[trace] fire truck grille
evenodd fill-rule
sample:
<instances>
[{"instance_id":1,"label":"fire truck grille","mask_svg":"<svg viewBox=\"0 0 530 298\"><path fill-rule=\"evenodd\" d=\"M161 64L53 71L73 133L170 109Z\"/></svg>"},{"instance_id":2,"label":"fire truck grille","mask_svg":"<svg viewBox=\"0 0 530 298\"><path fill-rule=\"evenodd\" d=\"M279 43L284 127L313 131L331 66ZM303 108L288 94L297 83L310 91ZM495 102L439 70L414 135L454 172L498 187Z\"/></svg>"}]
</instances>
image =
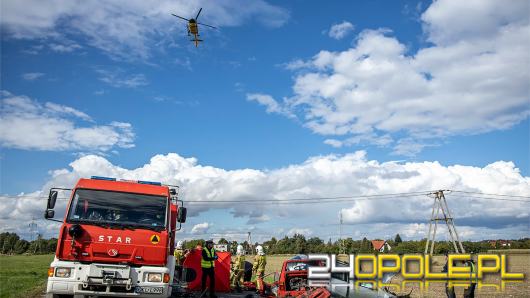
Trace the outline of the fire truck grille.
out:
<instances>
[{"instance_id":1,"label":"fire truck grille","mask_svg":"<svg viewBox=\"0 0 530 298\"><path fill-rule=\"evenodd\" d=\"M118 293L133 293L134 291L134 287L129 290L127 290L125 286L110 286L109 292ZM98 292L106 292L107 290L107 286L105 285L91 285L86 289L84 289L80 287L80 290L86 290Z\"/></svg>"}]
</instances>

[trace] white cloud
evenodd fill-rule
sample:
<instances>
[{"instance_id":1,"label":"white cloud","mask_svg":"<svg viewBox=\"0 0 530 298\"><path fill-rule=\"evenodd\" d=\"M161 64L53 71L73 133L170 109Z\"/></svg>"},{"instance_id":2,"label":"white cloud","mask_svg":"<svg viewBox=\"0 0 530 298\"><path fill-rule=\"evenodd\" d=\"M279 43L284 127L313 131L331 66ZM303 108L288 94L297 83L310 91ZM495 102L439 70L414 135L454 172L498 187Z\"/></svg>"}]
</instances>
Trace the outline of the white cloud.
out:
<instances>
[{"instance_id":1,"label":"white cloud","mask_svg":"<svg viewBox=\"0 0 530 298\"><path fill-rule=\"evenodd\" d=\"M530 177L524 177L512 162L498 161L483 167L456 165L448 166L435 162L380 162L368 159L364 151L349 154L312 157L302 163L265 171L253 169L239 169L229 170L201 164L194 158L186 158L174 153L153 156L148 163L137 168L127 169L113 164L103 157L92 155L83 156L72 162L69 168L52 171L50 179L35 196L45 196L50 187L72 187L79 178L95 175L135 180L160 181L164 183L181 186L181 195L188 209L189 220L184 226L187 230L182 233L183 237L190 237L201 232L207 234L253 231L256 235L263 232L263 239L272 236L281 237L295 228L304 233L322 237L338 237L338 211L342 209L344 222L344 236L359 230L360 236L380 237L402 233L410 237L422 238L423 225L430 217L433 200L425 195L351 201L323 204L282 204L274 201L284 199L319 198L413 192L440 189L454 189L468 191L528 196L530 192ZM475 199L463 194L447 193L446 197L458 228L485 232L472 235L473 239L486 238L490 235L506 233L504 238L528 236L528 203L512 201L502 201ZM41 218L46 199L22 199L4 198L0 205L0 225L25 227L24 221L32 217ZM63 217L65 201L61 201L57 216ZM229 202L238 200L252 200L257 203ZM246 224L237 224L241 218L249 218ZM226 216L219 216L219 209L226 209ZM239 230L225 229L235 223ZM217 209L215 217L208 214L211 209ZM258 224L259 230L252 229L253 224ZM284 227L281 231L271 227ZM200 204L191 201L205 202Z\"/></svg>"},{"instance_id":2,"label":"white cloud","mask_svg":"<svg viewBox=\"0 0 530 298\"><path fill-rule=\"evenodd\" d=\"M95 125L91 117L84 113L71 107L49 102L42 104L25 96L19 96L3 91L1 100L2 106L0 113L0 143L2 147L29 150L61 151L68 150L107 151L116 147L127 148L134 147L134 134L130 123L114 122L107 125ZM83 126L78 125L80 119L91 124Z\"/></svg>"},{"instance_id":3,"label":"white cloud","mask_svg":"<svg viewBox=\"0 0 530 298\"><path fill-rule=\"evenodd\" d=\"M349 22L345 21L342 21L344 22L338 24L334 24L330 29L328 33L328 35L332 38L339 40L345 37L346 35L354 30L354 25Z\"/></svg>"},{"instance_id":4,"label":"white cloud","mask_svg":"<svg viewBox=\"0 0 530 298\"><path fill-rule=\"evenodd\" d=\"M100 74L99 80L117 88L135 88L148 85L149 83L147 79L144 74L127 74L124 70L120 69L110 70L100 69L96 69L96 72Z\"/></svg>"},{"instance_id":5,"label":"white cloud","mask_svg":"<svg viewBox=\"0 0 530 298\"><path fill-rule=\"evenodd\" d=\"M255 224L267 222L271 220L271 217L265 214L259 215L261 216L255 216L257 215L250 214L250 217L248 221L247 220L247 224Z\"/></svg>"},{"instance_id":6,"label":"white cloud","mask_svg":"<svg viewBox=\"0 0 530 298\"><path fill-rule=\"evenodd\" d=\"M352 48L336 52L323 50L307 61L296 60L286 66L295 71L293 95L286 99L265 104L268 112L275 112L296 114L306 127L319 134L332 137L326 143L337 146L357 144L360 139L385 146L394 146L394 153L409 155L419 152L426 146L437 145L435 141L456 135L477 134L509 128L530 116L530 26L528 14L529 1L514 1L508 6L497 1L450 1L440 0L433 3L422 15L425 36L432 44L411 53L406 45L393 36L388 29L366 30L359 34Z\"/></svg>"},{"instance_id":7,"label":"white cloud","mask_svg":"<svg viewBox=\"0 0 530 298\"><path fill-rule=\"evenodd\" d=\"M75 43L62 44L56 43L52 43L48 45L50 46L49 47L52 51L60 53L69 53L82 48L79 44Z\"/></svg>"},{"instance_id":8,"label":"white cloud","mask_svg":"<svg viewBox=\"0 0 530 298\"><path fill-rule=\"evenodd\" d=\"M407 156L411 157L414 156L420 152L426 147L430 147L437 146L436 144L428 144L423 142L418 142L410 138L403 138L405 139L401 139L395 144L393 152L394 155L398 155Z\"/></svg>"},{"instance_id":9,"label":"white cloud","mask_svg":"<svg viewBox=\"0 0 530 298\"><path fill-rule=\"evenodd\" d=\"M180 66L190 71L192 71L193 70L191 64L191 59L190 61L189 57L186 57L182 59L178 58L175 59L175 64Z\"/></svg>"},{"instance_id":10,"label":"white cloud","mask_svg":"<svg viewBox=\"0 0 530 298\"><path fill-rule=\"evenodd\" d=\"M343 140L333 139L325 139L324 143L332 146L338 148L345 146L349 146L358 144L362 143L367 144L371 144L379 147L383 147L393 142L392 138L389 134L379 136L374 133L370 133L372 134L367 134L354 136Z\"/></svg>"},{"instance_id":11,"label":"white cloud","mask_svg":"<svg viewBox=\"0 0 530 298\"><path fill-rule=\"evenodd\" d=\"M200 18L206 23L218 26L237 26L250 21L256 21L266 26L279 27L286 23L289 13L284 9L261 0L249 2L242 0L208 1L140 0L119 0L99 2L94 0L82 1L54 0L45 2L37 0L25 0L21 1L2 1L1 24L7 35L15 38L36 39L48 38L60 40L64 39L66 35L79 34L92 46L100 49L113 57L129 59L147 59L151 57L151 51L160 47L161 42L170 43L178 34L175 29L184 34L185 24L170 15L173 13L187 17L195 16L200 7L204 7ZM75 48L58 46L54 49L61 51L75 50Z\"/></svg>"},{"instance_id":12,"label":"white cloud","mask_svg":"<svg viewBox=\"0 0 530 298\"><path fill-rule=\"evenodd\" d=\"M86 113L82 112L70 107L53 103L49 102L45 103L44 108L51 112L68 115L69 114L84 120L87 121L92 121L91 117L86 114Z\"/></svg>"},{"instance_id":13,"label":"white cloud","mask_svg":"<svg viewBox=\"0 0 530 298\"><path fill-rule=\"evenodd\" d=\"M32 55L36 55L40 53L44 47L44 45L33 45L21 51L24 53Z\"/></svg>"},{"instance_id":14,"label":"white cloud","mask_svg":"<svg viewBox=\"0 0 530 298\"><path fill-rule=\"evenodd\" d=\"M290 70L297 70L309 67L311 66L311 63L300 59L296 59L284 64L280 64L281 67L282 65L285 69Z\"/></svg>"},{"instance_id":15,"label":"white cloud","mask_svg":"<svg viewBox=\"0 0 530 298\"><path fill-rule=\"evenodd\" d=\"M192 229L191 228L191 233L194 234L204 234L208 232L210 225L208 222L203 222L205 223L202 223L194 225Z\"/></svg>"},{"instance_id":16,"label":"white cloud","mask_svg":"<svg viewBox=\"0 0 530 298\"><path fill-rule=\"evenodd\" d=\"M293 117L294 115L288 110L284 108L285 107L281 105L271 96L266 94L252 93L246 96L248 101L255 101L259 103L261 105L265 106L266 108L267 113L275 113L282 114L288 117Z\"/></svg>"},{"instance_id":17,"label":"white cloud","mask_svg":"<svg viewBox=\"0 0 530 298\"><path fill-rule=\"evenodd\" d=\"M339 148L343 146L345 144L342 141L334 139L327 139L323 141L325 142L324 143L336 148Z\"/></svg>"},{"instance_id":18,"label":"white cloud","mask_svg":"<svg viewBox=\"0 0 530 298\"><path fill-rule=\"evenodd\" d=\"M33 81L40 78L41 77L45 75L44 73L36 72L32 72L30 73L26 73L22 74L22 78L25 80L29 81Z\"/></svg>"}]
</instances>

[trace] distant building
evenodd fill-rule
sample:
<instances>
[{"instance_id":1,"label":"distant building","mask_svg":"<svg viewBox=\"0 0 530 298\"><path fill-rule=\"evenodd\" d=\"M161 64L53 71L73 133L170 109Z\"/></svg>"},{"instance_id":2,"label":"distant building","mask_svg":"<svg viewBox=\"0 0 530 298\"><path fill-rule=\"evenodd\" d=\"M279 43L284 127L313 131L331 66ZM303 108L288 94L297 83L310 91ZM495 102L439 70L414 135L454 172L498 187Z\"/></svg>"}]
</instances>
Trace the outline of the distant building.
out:
<instances>
[{"instance_id":1,"label":"distant building","mask_svg":"<svg viewBox=\"0 0 530 298\"><path fill-rule=\"evenodd\" d=\"M511 242L506 240L499 240L499 244L503 247L511 247Z\"/></svg>"},{"instance_id":2,"label":"distant building","mask_svg":"<svg viewBox=\"0 0 530 298\"><path fill-rule=\"evenodd\" d=\"M371 243L374 250L381 252L387 252L391 251L391 246L385 241L387 240L371 240Z\"/></svg>"},{"instance_id":3,"label":"distant building","mask_svg":"<svg viewBox=\"0 0 530 298\"><path fill-rule=\"evenodd\" d=\"M489 241L490 245L494 248L510 248L511 246L511 242L507 240L493 240Z\"/></svg>"}]
</instances>

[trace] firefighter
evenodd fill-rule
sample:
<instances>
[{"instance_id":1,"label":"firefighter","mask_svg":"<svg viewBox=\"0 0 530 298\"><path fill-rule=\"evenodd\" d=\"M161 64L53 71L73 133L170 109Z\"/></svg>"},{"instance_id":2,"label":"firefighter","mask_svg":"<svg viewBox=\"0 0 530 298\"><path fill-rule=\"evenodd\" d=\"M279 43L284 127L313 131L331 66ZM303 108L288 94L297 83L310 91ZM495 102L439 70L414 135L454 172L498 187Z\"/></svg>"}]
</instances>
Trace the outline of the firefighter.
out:
<instances>
[{"instance_id":1,"label":"firefighter","mask_svg":"<svg viewBox=\"0 0 530 298\"><path fill-rule=\"evenodd\" d=\"M262 246L258 245L256 248L256 255L254 260L253 269L253 273L256 277L257 287L257 293L263 296L264 292L264 282L263 280L265 271L266 263L267 263L265 254Z\"/></svg>"},{"instance_id":2,"label":"firefighter","mask_svg":"<svg viewBox=\"0 0 530 298\"><path fill-rule=\"evenodd\" d=\"M236 256L234 259L233 258L231 263L232 267L230 281L231 279L231 286L232 288L237 290L237 292L241 292L241 290L240 281L244 273L245 265L244 250L242 245L238 245L237 248L236 252Z\"/></svg>"},{"instance_id":3,"label":"firefighter","mask_svg":"<svg viewBox=\"0 0 530 298\"><path fill-rule=\"evenodd\" d=\"M450 281L448 279L446 282L445 288L446 286L446 294L448 298L456 298L454 287ZM448 272L448 253L445 253L445 264L442 269L443 274Z\"/></svg>"},{"instance_id":4,"label":"firefighter","mask_svg":"<svg viewBox=\"0 0 530 298\"><path fill-rule=\"evenodd\" d=\"M183 241L181 240L177 242L176 249L174 250L175 264L175 275L176 279L180 281L182 279L182 275L183 265L186 255L183 249Z\"/></svg>"},{"instance_id":5,"label":"firefighter","mask_svg":"<svg viewBox=\"0 0 530 298\"><path fill-rule=\"evenodd\" d=\"M473 260L468 260L464 262L466 266L470 267L470 282L469 287L467 287L464 291L464 298L473 298L475 293L475 289L477 284L477 273L475 264ZM473 274L475 274L475 278L473 278Z\"/></svg>"},{"instance_id":6,"label":"firefighter","mask_svg":"<svg viewBox=\"0 0 530 298\"><path fill-rule=\"evenodd\" d=\"M218 258L213 247L213 240L207 240L204 247L202 249L201 267L202 269L202 293L205 293L206 289L206 281L209 276L210 281L209 292L210 298L215 298L215 273L214 269L215 265L215 262Z\"/></svg>"}]
</instances>

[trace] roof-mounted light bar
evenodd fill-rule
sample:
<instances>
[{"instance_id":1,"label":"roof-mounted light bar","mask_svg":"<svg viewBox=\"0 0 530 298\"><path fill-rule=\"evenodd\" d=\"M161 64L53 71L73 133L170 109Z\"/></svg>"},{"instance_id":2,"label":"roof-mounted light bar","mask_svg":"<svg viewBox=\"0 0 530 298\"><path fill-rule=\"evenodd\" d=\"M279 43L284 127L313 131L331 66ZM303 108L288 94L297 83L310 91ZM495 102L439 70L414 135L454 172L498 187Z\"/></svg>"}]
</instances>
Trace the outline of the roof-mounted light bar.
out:
<instances>
[{"instance_id":1,"label":"roof-mounted light bar","mask_svg":"<svg viewBox=\"0 0 530 298\"><path fill-rule=\"evenodd\" d=\"M134 183L150 185L160 186L164 185L160 182L147 181L139 180L135 180L119 179L119 180L115 178L99 176L91 176L91 179L97 180L114 181L130 182Z\"/></svg>"},{"instance_id":2,"label":"roof-mounted light bar","mask_svg":"<svg viewBox=\"0 0 530 298\"><path fill-rule=\"evenodd\" d=\"M162 183L160 182L144 181L138 180L137 183L142 184L154 185L158 186L162 186Z\"/></svg>"},{"instance_id":3,"label":"roof-mounted light bar","mask_svg":"<svg viewBox=\"0 0 530 298\"><path fill-rule=\"evenodd\" d=\"M105 177L101 176L91 176L91 179L98 180L114 181L116 181L116 178Z\"/></svg>"}]
</instances>

